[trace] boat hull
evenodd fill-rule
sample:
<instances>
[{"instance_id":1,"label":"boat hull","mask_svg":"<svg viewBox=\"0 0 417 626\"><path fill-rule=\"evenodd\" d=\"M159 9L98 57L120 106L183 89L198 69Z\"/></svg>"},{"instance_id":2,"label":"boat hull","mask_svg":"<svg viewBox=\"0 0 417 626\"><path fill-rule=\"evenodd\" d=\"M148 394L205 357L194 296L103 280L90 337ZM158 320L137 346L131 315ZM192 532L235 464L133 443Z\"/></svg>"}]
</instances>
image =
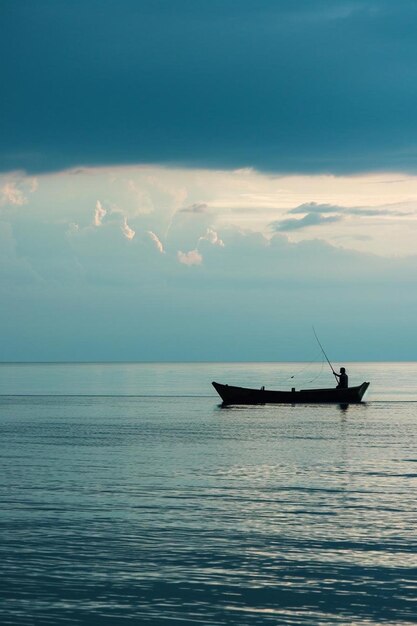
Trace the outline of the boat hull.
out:
<instances>
[{"instance_id":1,"label":"boat hull","mask_svg":"<svg viewBox=\"0 0 417 626\"><path fill-rule=\"evenodd\" d=\"M310 389L295 391L295 389L288 391L276 391L263 389L255 389L245 388L222 384L214 382L212 384L221 398L224 405L238 405L273 404L320 404L324 403L347 404L361 403L365 393L369 386L370 382L365 382L358 386L341 389L337 388L321 389Z\"/></svg>"}]
</instances>

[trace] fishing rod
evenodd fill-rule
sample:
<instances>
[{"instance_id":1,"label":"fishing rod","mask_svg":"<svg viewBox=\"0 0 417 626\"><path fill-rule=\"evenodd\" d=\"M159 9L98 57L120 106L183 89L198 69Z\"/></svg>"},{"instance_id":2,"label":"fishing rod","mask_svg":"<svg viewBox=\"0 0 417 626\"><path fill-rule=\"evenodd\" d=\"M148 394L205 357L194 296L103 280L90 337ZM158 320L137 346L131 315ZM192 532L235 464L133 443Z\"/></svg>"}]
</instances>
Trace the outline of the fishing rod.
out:
<instances>
[{"instance_id":1,"label":"fishing rod","mask_svg":"<svg viewBox=\"0 0 417 626\"><path fill-rule=\"evenodd\" d=\"M319 339L315 330L314 326L312 326L313 332L323 354L325 357L331 369L334 376L335 376L336 380L338 380L336 372L335 372L331 363Z\"/></svg>"}]
</instances>

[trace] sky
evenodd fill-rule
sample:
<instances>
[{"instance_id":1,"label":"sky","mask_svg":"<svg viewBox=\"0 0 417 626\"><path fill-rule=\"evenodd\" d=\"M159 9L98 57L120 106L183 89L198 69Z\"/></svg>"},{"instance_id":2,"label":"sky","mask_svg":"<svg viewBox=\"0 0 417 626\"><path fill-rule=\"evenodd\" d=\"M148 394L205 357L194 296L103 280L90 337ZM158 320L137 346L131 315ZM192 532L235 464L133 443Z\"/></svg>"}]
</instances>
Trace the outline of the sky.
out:
<instances>
[{"instance_id":1,"label":"sky","mask_svg":"<svg viewBox=\"0 0 417 626\"><path fill-rule=\"evenodd\" d=\"M314 325L331 358L338 360L416 360L417 276L417 70L417 4L411 1L363 0L86 0L2 0L0 7L0 61L3 86L0 111L0 361L176 361L248 361L313 360L319 350L312 331Z\"/></svg>"}]
</instances>

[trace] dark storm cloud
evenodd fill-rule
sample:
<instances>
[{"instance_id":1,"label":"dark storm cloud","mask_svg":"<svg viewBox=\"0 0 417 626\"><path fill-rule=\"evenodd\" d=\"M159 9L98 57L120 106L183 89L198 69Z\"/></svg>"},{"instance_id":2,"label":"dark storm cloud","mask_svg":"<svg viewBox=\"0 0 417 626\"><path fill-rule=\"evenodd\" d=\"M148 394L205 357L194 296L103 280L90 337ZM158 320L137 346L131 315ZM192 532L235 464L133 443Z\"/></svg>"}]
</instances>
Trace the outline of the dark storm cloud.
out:
<instances>
[{"instance_id":1,"label":"dark storm cloud","mask_svg":"<svg viewBox=\"0 0 417 626\"><path fill-rule=\"evenodd\" d=\"M275 232L289 232L313 226L318 226L336 222L341 220L343 217L336 215L327 217L323 216L319 213L309 213L300 219L291 218L273 222L269 225Z\"/></svg>"},{"instance_id":2,"label":"dark storm cloud","mask_svg":"<svg viewBox=\"0 0 417 626\"><path fill-rule=\"evenodd\" d=\"M386 205L375 207L346 207L335 205L310 202L298 206L287 212L290 214L334 214L364 217L377 217L384 216L403 217L413 215L415 214L415 210L409 210L405 211L398 208L398 205L392 205L391 207Z\"/></svg>"},{"instance_id":3,"label":"dark storm cloud","mask_svg":"<svg viewBox=\"0 0 417 626\"><path fill-rule=\"evenodd\" d=\"M0 169L24 168L33 172L88 165L154 162L181 165L217 167L253 167L267 171L342 172L385 169L415 171L417 163L416 141L417 127L416 36L417 4L411 0L297 0L82 0L59 2L53 0L3 0L0 9L0 52L3 95L0 112Z\"/></svg>"},{"instance_id":4,"label":"dark storm cloud","mask_svg":"<svg viewBox=\"0 0 417 626\"><path fill-rule=\"evenodd\" d=\"M323 204L313 202L308 203L304 203L290 210L288 213L293 214L316 213L321 213L319 214L328 213L337 213L344 212L346 208L337 205Z\"/></svg>"},{"instance_id":5,"label":"dark storm cloud","mask_svg":"<svg viewBox=\"0 0 417 626\"><path fill-rule=\"evenodd\" d=\"M208 208L207 204L203 203L197 203L190 206L184 208L180 210L180 212L185 213L192 213L196 214L207 213L208 209Z\"/></svg>"}]
</instances>

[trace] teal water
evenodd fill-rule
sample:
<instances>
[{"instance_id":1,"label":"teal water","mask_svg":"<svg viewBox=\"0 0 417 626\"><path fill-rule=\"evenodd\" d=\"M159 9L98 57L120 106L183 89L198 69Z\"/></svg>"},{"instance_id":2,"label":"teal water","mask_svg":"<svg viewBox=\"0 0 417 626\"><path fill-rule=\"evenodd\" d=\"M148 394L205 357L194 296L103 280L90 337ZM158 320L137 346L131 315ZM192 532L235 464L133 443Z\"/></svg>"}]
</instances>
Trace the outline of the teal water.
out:
<instances>
[{"instance_id":1,"label":"teal water","mask_svg":"<svg viewBox=\"0 0 417 626\"><path fill-rule=\"evenodd\" d=\"M417 481L417 363L346 364L351 384L372 381L366 404L343 409L337 406L280 406L221 408L210 381L279 388L333 386L331 374L319 364L4 364L0 366L0 499L1 513L0 576L0 624L11 625L77 624L82 625L157 624L266 625L391 624L397 626L417 623L416 491Z\"/></svg>"}]
</instances>

